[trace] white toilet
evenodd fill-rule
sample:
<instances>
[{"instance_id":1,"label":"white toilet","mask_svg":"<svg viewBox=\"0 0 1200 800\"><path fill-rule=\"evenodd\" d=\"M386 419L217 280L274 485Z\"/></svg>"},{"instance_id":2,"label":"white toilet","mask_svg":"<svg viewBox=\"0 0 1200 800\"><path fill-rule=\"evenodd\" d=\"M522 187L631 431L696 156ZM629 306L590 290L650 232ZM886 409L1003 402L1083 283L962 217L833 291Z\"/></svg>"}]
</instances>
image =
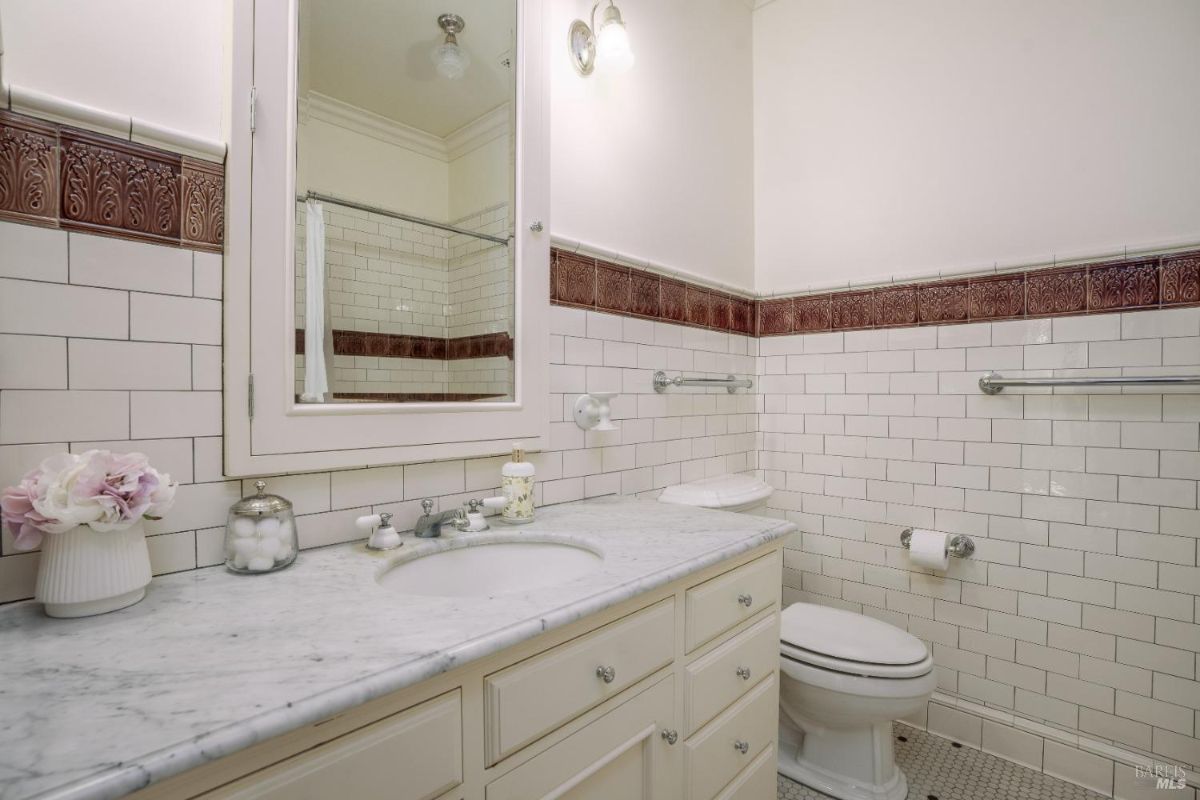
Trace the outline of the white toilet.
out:
<instances>
[{"instance_id":1,"label":"white toilet","mask_svg":"<svg viewBox=\"0 0 1200 800\"><path fill-rule=\"evenodd\" d=\"M780 710L778 772L824 793L846 800L903 800L907 794L907 779L894 762L892 720L916 712L929 700L935 688L932 657L922 641L895 626L855 612L807 603L794 603L781 614ZM748 475L724 475L664 489L659 501L749 513L764 509L772 490L768 485Z\"/></svg>"},{"instance_id":2,"label":"white toilet","mask_svg":"<svg viewBox=\"0 0 1200 800\"><path fill-rule=\"evenodd\" d=\"M844 800L901 800L907 796L907 780L894 761L891 720L918 711L929 699L935 688L932 657L919 639L887 623L854 612L806 603L794 603L783 610L781 624L781 651L779 772L811 787Z\"/></svg>"}]
</instances>

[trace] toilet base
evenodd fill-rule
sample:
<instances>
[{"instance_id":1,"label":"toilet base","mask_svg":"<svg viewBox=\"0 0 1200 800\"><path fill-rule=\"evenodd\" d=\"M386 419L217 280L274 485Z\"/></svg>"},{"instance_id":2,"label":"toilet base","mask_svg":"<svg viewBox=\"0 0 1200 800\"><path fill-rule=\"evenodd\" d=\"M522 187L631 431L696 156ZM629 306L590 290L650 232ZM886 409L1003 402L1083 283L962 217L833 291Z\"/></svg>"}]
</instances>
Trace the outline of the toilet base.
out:
<instances>
[{"instance_id":1,"label":"toilet base","mask_svg":"<svg viewBox=\"0 0 1200 800\"><path fill-rule=\"evenodd\" d=\"M788 778L828 795L845 800L906 800L908 789L906 776L898 766L894 769L892 779L883 784L876 784L865 786L847 781L844 776L832 774L801 759L797 759L794 754L781 748L778 757L778 772Z\"/></svg>"},{"instance_id":2,"label":"toilet base","mask_svg":"<svg viewBox=\"0 0 1200 800\"><path fill-rule=\"evenodd\" d=\"M894 760L892 744L892 722L888 720L873 724L833 729L817 726L796 717L785 706L781 708L778 754L778 773L841 800L905 800L907 793L907 778Z\"/></svg>"}]
</instances>

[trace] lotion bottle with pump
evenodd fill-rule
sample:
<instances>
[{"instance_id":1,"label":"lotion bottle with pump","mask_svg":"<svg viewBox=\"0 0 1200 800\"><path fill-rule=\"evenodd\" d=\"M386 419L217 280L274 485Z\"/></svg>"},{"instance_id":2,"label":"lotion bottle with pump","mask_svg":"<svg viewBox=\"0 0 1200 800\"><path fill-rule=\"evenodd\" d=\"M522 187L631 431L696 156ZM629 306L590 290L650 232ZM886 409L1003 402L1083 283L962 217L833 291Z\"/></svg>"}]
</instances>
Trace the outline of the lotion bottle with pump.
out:
<instances>
[{"instance_id":1,"label":"lotion bottle with pump","mask_svg":"<svg viewBox=\"0 0 1200 800\"><path fill-rule=\"evenodd\" d=\"M535 468L532 463L525 460L524 451L520 443L514 443L511 460L503 465L501 470L502 478L502 493L507 501L501 513L502 521L511 524L524 524L532 521L534 516L534 506L533 499Z\"/></svg>"}]
</instances>

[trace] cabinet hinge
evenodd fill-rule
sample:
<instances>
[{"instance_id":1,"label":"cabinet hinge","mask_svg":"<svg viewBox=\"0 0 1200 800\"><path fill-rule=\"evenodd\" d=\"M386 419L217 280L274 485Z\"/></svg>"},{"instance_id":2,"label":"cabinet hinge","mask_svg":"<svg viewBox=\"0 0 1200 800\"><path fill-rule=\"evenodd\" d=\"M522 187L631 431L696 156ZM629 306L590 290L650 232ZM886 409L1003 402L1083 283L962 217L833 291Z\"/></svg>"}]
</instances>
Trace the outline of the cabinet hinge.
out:
<instances>
[{"instance_id":1,"label":"cabinet hinge","mask_svg":"<svg viewBox=\"0 0 1200 800\"><path fill-rule=\"evenodd\" d=\"M251 373L248 377L248 417L253 420L255 409L254 377Z\"/></svg>"},{"instance_id":2,"label":"cabinet hinge","mask_svg":"<svg viewBox=\"0 0 1200 800\"><path fill-rule=\"evenodd\" d=\"M252 135L256 129L256 95L257 97L256 87L251 87L249 93L249 128Z\"/></svg>"}]
</instances>

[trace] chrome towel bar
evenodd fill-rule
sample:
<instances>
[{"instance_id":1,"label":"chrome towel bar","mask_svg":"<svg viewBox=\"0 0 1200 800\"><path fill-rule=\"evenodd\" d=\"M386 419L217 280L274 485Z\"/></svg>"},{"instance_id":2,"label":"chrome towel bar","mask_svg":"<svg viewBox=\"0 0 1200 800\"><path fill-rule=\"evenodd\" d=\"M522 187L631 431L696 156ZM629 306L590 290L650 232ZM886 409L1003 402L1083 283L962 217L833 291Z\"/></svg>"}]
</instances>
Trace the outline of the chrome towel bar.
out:
<instances>
[{"instance_id":1,"label":"chrome towel bar","mask_svg":"<svg viewBox=\"0 0 1200 800\"><path fill-rule=\"evenodd\" d=\"M1007 387L1097 386L1113 386L1130 385L1161 386L1200 385L1200 375L1182 376L1125 376L1079 377L1011 378L1004 378L994 372L989 372L979 379L979 388L986 394L995 395Z\"/></svg>"},{"instance_id":2,"label":"chrome towel bar","mask_svg":"<svg viewBox=\"0 0 1200 800\"><path fill-rule=\"evenodd\" d=\"M655 372L653 378L653 386L656 392L661 393L671 386L710 387L722 387L727 388L728 393L733 394L737 388L753 388L753 380L748 378L740 379L731 374L723 378L685 378L681 375L670 379L665 372L660 370Z\"/></svg>"}]
</instances>

